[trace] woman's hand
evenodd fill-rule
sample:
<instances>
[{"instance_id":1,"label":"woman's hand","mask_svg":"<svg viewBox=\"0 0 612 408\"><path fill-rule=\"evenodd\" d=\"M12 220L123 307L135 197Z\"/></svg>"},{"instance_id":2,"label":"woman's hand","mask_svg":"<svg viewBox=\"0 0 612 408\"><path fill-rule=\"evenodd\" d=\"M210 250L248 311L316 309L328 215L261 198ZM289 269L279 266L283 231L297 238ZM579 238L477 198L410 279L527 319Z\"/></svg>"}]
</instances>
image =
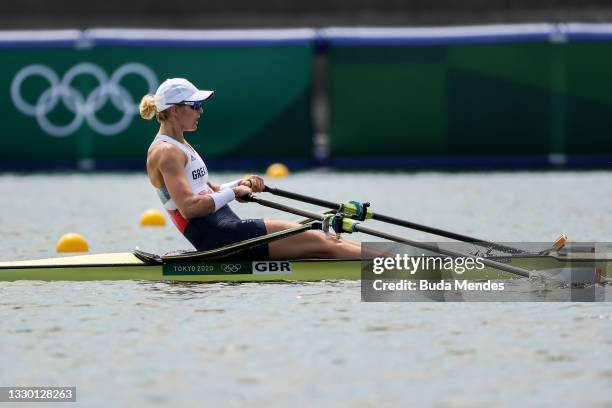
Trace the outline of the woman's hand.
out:
<instances>
[{"instance_id":1,"label":"woman's hand","mask_svg":"<svg viewBox=\"0 0 612 408\"><path fill-rule=\"evenodd\" d=\"M233 188L234 193L237 201L242 203L247 202L241 198L248 195L252 193L252 189L247 186L243 185L240 185Z\"/></svg>"},{"instance_id":2,"label":"woman's hand","mask_svg":"<svg viewBox=\"0 0 612 408\"><path fill-rule=\"evenodd\" d=\"M241 180L240 185L249 187L252 191L257 193L259 192L263 192L265 185L264 180L261 176L257 175L251 175Z\"/></svg>"}]
</instances>

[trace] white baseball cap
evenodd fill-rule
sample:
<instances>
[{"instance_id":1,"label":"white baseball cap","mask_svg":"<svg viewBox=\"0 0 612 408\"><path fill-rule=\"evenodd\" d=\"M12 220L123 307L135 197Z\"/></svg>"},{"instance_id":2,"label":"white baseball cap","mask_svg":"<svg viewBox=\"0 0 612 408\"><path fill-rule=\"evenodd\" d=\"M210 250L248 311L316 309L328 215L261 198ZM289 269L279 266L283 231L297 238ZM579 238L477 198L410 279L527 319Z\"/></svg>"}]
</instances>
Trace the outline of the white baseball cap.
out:
<instances>
[{"instance_id":1,"label":"white baseball cap","mask_svg":"<svg viewBox=\"0 0 612 408\"><path fill-rule=\"evenodd\" d=\"M158 88L155 94L155 103L157 112L160 112L176 104L187 101L193 102L206 100L213 95L214 91L197 89L191 82L183 78L171 78L165 80Z\"/></svg>"}]
</instances>

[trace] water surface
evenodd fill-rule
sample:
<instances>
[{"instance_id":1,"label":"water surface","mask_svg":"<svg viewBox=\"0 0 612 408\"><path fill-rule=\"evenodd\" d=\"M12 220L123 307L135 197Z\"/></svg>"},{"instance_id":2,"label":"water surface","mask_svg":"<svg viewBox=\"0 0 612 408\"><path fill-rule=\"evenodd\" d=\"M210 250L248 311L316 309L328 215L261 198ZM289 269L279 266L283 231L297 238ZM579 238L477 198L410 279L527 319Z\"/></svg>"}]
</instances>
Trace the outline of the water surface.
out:
<instances>
[{"instance_id":1,"label":"water surface","mask_svg":"<svg viewBox=\"0 0 612 408\"><path fill-rule=\"evenodd\" d=\"M612 364L612 311L608 303L361 303L359 282L327 282L288 284L179 284L148 282L19 282L0 282L0 386L25 385L77 386L77 405L90 407L123 406L223 406L268 405L375 406L393 404L445 407L502 406L611 406ZM513 241L552 241L562 232L575 241L612 241L611 173L380 173L376 174L309 172L270 184L336 201L354 199L371 201L375 211L490 240ZM58 236L71 230L87 236L92 252L125 251L137 246L154 251L191 248L173 228L143 229L138 226L139 215L147 208L162 208L143 174L82 174L78 175L0 175L0 192L4 198L0 221L3 260L53 256ZM250 204L234 204L235 210L243 217L295 217ZM436 240L427 234L372 223L380 228L415 239ZM242 174L218 174L220 182L237 178Z\"/></svg>"}]
</instances>

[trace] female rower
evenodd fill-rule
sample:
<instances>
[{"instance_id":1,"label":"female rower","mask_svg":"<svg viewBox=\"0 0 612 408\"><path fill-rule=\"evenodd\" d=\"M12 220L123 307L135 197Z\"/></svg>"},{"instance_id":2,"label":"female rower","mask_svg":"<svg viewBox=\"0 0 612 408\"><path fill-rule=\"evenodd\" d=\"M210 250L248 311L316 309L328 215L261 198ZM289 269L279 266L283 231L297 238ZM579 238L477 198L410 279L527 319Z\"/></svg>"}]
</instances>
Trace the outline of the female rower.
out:
<instances>
[{"instance_id":1,"label":"female rower","mask_svg":"<svg viewBox=\"0 0 612 408\"><path fill-rule=\"evenodd\" d=\"M265 182L261 176L254 175L219 185L209 181L207 168L201 157L185 139L184 132L195 131L203 109L201 103L213 95L213 91L199 90L184 78L172 78L163 82L154 95L145 95L140 102L140 115L147 120L155 116L160 124L160 128L148 151L147 162L147 173L163 204L177 228L199 251L211 250L233 243L294 227L299 224L289 221L270 219L240 219L227 204L253 192L263 192ZM360 245L352 241L325 235L322 231L311 230L303 233L252 248L242 253L241 257L254 260L269 259L331 258L360 258Z\"/></svg>"}]
</instances>

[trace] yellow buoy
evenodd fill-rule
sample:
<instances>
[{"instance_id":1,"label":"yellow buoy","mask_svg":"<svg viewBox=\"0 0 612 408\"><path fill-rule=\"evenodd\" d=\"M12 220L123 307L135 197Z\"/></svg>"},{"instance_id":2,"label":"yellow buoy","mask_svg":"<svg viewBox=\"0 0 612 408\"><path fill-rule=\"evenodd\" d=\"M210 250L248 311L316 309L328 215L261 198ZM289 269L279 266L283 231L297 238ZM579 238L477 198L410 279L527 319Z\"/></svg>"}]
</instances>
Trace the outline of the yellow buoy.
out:
<instances>
[{"instance_id":1,"label":"yellow buoy","mask_svg":"<svg viewBox=\"0 0 612 408\"><path fill-rule=\"evenodd\" d=\"M86 239L81 235L77 233L67 233L60 237L56 245L56 252L88 252L89 248Z\"/></svg>"},{"instance_id":2,"label":"yellow buoy","mask_svg":"<svg viewBox=\"0 0 612 408\"><path fill-rule=\"evenodd\" d=\"M140 226L165 226L166 220L163 214L158 210L152 209L148 209L141 215L140 222Z\"/></svg>"},{"instance_id":3,"label":"yellow buoy","mask_svg":"<svg viewBox=\"0 0 612 408\"><path fill-rule=\"evenodd\" d=\"M288 176L289 174L289 170L287 166L281 163L275 163L270 165L267 169L266 174L268 177L275 178L284 178Z\"/></svg>"}]
</instances>

